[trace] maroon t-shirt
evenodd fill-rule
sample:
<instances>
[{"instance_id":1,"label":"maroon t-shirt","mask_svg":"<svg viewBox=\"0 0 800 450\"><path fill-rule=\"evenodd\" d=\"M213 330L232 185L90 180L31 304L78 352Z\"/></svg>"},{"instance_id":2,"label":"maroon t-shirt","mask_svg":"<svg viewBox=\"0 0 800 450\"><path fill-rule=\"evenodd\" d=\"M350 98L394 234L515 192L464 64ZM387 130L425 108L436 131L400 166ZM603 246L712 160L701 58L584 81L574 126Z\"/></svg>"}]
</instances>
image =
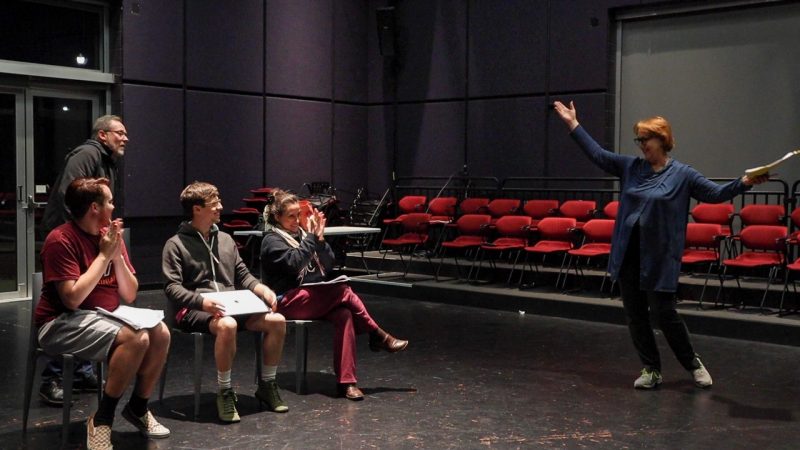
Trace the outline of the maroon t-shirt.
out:
<instances>
[{"instance_id":1,"label":"maroon t-shirt","mask_svg":"<svg viewBox=\"0 0 800 450\"><path fill-rule=\"evenodd\" d=\"M68 310L60 299L56 287L56 282L78 279L89 267L99 254L99 246L100 236L93 236L80 229L74 222L70 221L57 227L49 233L44 243L41 253L44 283L41 297L35 312L35 322L38 327ZM96 286L81 304L79 309L94 310L97 306L112 311L119 307L118 287L112 261ZM123 259L131 271L135 272L129 260L126 248L123 241L122 246Z\"/></svg>"}]
</instances>

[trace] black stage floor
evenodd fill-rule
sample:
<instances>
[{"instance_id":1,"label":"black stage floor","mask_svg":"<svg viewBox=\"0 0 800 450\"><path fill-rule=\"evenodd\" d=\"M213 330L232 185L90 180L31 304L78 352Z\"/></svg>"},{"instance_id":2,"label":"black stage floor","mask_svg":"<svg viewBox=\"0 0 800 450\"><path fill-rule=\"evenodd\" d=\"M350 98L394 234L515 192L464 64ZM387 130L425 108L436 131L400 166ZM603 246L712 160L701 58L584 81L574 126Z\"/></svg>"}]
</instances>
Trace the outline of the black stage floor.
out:
<instances>
[{"instance_id":1,"label":"black stage floor","mask_svg":"<svg viewBox=\"0 0 800 450\"><path fill-rule=\"evenodd\" d=\"M359 404L335 397L335 380L332 372L331 327L323 323L311 330L309 345L309 392L305 395L294 394L294 338L288 335L279 375L283 397L292 408L286 415L259 411L254 397L252 343L242 339L232 377L240 398L241 423L227 426L217 422L214 400L215 380L211 346L206 344L201 415L192 419L191 340L175 339L171 351L170 369L164 403L151 402L154 413L173 433L169 439L147 442L118 414L112 439L116 449L221 448L358 449L362 448L411 449L557 448L784 449L800 447L800 347L694 334L694 342L715 381L712 390L699 390L673 357L663 338L659 336L664 362L664 383L657 391L636 391L631 387L641 368L623 325L562 318L443 303L431 289L429 301L422 298L368 294L363 297L375 319L387 330L411 341L406 352L394 355L370 353L365 336L359 343L359 385L368 397ZM0 304L0 344L5 368L0 376L0 448L52 449L60 445L60 409L44 406L35 397L27 437L21 434L24 364L29 316L28 302ZM85 437L84 419L96 408L93 395L81 394L73 409L70 441L73 448L81 447ZM163 303L161 291L146 291L139 296L144 306ZM398 286L394 289L399 295L409 288Z\"/></svg>"}]
</instances>

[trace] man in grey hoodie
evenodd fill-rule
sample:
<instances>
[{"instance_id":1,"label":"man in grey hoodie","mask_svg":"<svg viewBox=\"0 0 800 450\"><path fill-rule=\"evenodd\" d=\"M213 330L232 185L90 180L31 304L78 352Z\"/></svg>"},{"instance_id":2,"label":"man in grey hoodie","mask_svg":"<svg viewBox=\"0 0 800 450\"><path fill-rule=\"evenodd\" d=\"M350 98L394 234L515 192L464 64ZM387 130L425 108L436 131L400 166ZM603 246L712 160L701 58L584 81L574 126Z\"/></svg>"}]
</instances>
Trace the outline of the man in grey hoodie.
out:
<instances>
[{"instance_id":1,"label":"man in grey hoodie","mask_svg":"<svg viewBox=\"0 0 800 450\"><path fill-rule=\"evenodd\" d=\"M180 200L188 221L182 222L176 235L166 242L162 255L162 271L166 282L165 291L168 298L167 312L168 320L174 318L175 325L185 331L211 333L215 338L215 352L219 389L216 402L220 420L227 423L239 422L240 418L235 406L237 398L231 386L231 371L236 349L237 331L243 329L264 333L262 372L255 396L273 412L287 412L289 407L281 400L275 378L282 351L286 329L284 316L274 312L277 302L275 293L251 274L241 258L231 236L218 229L222 205L217 188L209 183L194 182L181 191ZM267 304L270 312L247 315L225 316L223 304L200 294L243 289L251 290Z\"/></svg>"}]
</instances>

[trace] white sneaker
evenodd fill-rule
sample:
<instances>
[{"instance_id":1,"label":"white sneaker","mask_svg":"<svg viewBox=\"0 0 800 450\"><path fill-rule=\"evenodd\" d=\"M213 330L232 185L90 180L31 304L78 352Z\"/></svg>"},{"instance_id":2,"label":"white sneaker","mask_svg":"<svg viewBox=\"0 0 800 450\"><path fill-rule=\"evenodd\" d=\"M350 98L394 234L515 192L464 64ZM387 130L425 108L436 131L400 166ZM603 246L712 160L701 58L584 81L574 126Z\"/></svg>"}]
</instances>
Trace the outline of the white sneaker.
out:
<instances>
[{"instance_id":1,"label":"white sneaker","mask_svg":"<svg viewBox=\"0 0 800 450\"><path fill-rule=\"evenodd\" d=\"M659 371L654 369L643 368L639 377L635 380L634 384L634 388L639 389L651 389L656 387L662 383L662 377Z\"/></svg>"},{"instance_id":2,"label":"white sneaker","mask_svg":"<svg viewBox=\"0 0 800 450\"><path fill-rule=\"evenodd\" d=\"M694 381L696 386L702 388L706 388L710 387L713 383L712 379L709 373L705 367L702 363L699 358L695 358L697 364L699 364L699 367L691 371Z\"/></svg>"}]
</instances>

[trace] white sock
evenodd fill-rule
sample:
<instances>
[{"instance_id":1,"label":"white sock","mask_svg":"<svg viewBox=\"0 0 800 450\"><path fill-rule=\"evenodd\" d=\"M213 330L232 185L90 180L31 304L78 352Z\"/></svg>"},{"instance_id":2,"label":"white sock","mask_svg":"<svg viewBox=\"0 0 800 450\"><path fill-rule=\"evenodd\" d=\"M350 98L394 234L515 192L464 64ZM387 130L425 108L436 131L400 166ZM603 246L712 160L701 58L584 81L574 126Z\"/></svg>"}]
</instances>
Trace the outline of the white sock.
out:
<instances>
[{"instance_id":1,"label":"white sock","mask_svg":"<svg viewBox=\"0 0 800 450\"><path fill-rule=\"evenodd\" d=\"M218 385L220 390L227 389L231 389L231 370L226 371L219 371L217 376L218 380Z\"/></svg>"},{"instance_id":2,"label":"white sock","mask_svg":"<svg viewBox=\"0 0 800 450\"><path fill-rule=\"evenodd\" d=\"M261 379L264 381L268 381L275 380L277 371L277 365L266 365L262 364Z\"/></svg>"}]
</instances>

